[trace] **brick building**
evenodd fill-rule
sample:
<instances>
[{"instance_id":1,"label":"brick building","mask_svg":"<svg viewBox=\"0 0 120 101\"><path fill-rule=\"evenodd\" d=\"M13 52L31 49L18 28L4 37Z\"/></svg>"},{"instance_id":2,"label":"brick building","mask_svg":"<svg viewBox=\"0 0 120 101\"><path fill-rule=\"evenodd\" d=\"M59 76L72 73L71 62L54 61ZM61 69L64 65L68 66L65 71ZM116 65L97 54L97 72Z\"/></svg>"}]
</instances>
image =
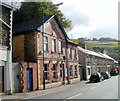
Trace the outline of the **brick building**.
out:
<instances>
[{"instance_id":1,"label":"brick building","mask_svg":"<svg viewBox=\"0 0 120 101\"><path fill-rule=\"evenodd\" d=\"M81 76L83 76L80 78L87 80L85 79L89 79L91 74L93 73L100 72L100 73L103 72L107 71L110 72L110 70L114 67L115 63L115 60L106 54L100 53L96 53L96 52L81 48L82 47L78 47L78 56L79 64L81 72Z\"/></svg>"},{"instance_id":2,"label":"brick building","mask_svg":"<svg viewBox=\"0 0 120 101\"><path fill-rule=\"evenodd\" d=\"M32 78L31 82L33 83L37 83L37 87L38 89L42 89L43 87L43 74L44 76L46 85L46 89L47 88L64 84L68 83L69 81L74 82L78 81L80 80L76 78L80 77L76 74L80 74L78 72L78 60L77 45L74 43L69 41L69 39L66 34L59 20L56 15L52 15L52 16L45 17L44 21L44 34L43 36L42 27L43 22L42 24L43 19L37 19L15 25L13 31L13 61L16 62L27 62L36 63L37 65L37 71L33 71L34 67L35 66L31 67L31 70L28 70L29 66L28 65L26 69L23 73L23 75L26 75L27 72L31 71L31 75L33 76L34 74L32 72L35 72L37 74L36 76L37 80L33 82L33 77ZM68 49L72 49L69 51L72 52L71 56ZM32 91L34 87L32 85L32 89L31 87ZM71 80L69 76L69 75L71 75ZM44 46L44 50L43 52L43 48ZM69 66L70 64L71 66L71 67ZM70 56L69 58L67 57ZM43 65L44 62L44 67ZM72 67L72 71L71 69Z\"/></svg>"}]
</instances>

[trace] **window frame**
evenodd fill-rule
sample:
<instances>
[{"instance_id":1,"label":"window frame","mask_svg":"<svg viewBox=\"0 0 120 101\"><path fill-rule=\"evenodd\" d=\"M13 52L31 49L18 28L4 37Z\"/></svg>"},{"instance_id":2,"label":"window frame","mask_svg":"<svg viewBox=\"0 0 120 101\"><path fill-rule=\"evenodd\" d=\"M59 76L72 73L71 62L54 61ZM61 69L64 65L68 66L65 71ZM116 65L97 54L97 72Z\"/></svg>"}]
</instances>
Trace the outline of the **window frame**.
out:
<instances>
[{"instance_id":1,"label":"window frame","mask_svg":"<svg viewBox=\"0 0 120 101\"><path fill-rule=\"evenodd\" d=\"M44 36L44 51L48 51L48 37L46 36ZM46 41L45 39L46 37Z\"/></svg>"},{"instance_id":2,"label":"window frame","mask_svg":"<svg viewBox=\"0 0 120 101\"><path fill-rule=\"evenodd\" d=\"M60 40L59 39L58 48L59 46L58 53L62 53L62 41Z\"/></svg>"},{"instance_id":3,"label":"window frame","mask_svg":"<svg viewBox=\"0 0 120 101\"><path fill-rule=\"evenodd\" d=\"M48 71L49 73L48 68L48 64L44 64L44 74L45 80L49 80L48 77ZM47 65L47 70L46 72L45 65Z\"/></svg>"},{"instance_id":4,"label":"window frame","mask_svg":"<svg viewBox=\"0 0 120 101\"><path fill-rule=\"evenodd\" d=\"M58 79L57 68L57 64L53 64L53 79L56 80Z\"/></svg>"},{"instance_id":5,"label":"window frame","mask_svg":"<svg viewBox=\"0 0 120 101\"><path fill-rule=\"evenodd\" d=\"M52 53L56 53L56 39L52 39Z\"/></svg>"}]
</instances>

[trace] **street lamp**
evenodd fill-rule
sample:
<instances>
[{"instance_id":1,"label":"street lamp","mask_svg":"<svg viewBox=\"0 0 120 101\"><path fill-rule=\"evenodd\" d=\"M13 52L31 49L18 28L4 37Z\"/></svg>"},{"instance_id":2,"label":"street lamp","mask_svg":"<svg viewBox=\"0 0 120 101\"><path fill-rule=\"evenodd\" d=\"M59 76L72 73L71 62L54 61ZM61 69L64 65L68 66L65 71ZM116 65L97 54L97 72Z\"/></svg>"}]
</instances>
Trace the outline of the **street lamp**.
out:
<instances>
[{"instance_id":1,"label":"street lamp","mask_svg":"<svg viewBox=\"0 0 120 101\"><path fill-rule=\"evenodd\" d=\"M43 90L45 90L45 77L44 64L44 8L42 11L42 20L43 18L42 23L43 23L42 26L42 37L43 45L42 43L43 47L42 45L43 49ZM62 2L58 4L54 4L53 6L48 7L48 9L53 9L53 7L58 6L64 4Z\"/></svg>"}]
</instances>

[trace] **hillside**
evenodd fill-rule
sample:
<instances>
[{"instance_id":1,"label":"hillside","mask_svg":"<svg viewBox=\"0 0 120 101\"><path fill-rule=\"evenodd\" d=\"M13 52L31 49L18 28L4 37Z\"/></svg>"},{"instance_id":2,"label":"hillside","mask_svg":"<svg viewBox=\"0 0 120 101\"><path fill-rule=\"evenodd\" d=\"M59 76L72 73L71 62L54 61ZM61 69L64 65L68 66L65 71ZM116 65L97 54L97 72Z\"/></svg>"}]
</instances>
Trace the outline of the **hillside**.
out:
<instances>
[{"instance_id":1,"label":"hillside","mask_svg":"<svg viewBox=\"0 0 120 101\"><path fill-rule=\"evenodd\" d=\"M87 46L87 50L88 49L98 52L103 52L105 50L109 56L110 56L115 59L115 60L120 61L120 45L119 47L120 43L119 41L119 43L114 41L91 41L85 40L87 41L83 40L79 40L71 39L72 41L80 45L81 47L83 43L84 45L84 42Z\"/></svg>"},{"instance_id":2,"label":"hillside","mask_svg":"<svg viewBox=\"0 0 120 101\"><path fill-rule=\"evenodd\" d=\"M118 52L119 54L118 42L108 41L85 41L85 42L88 46L92 47L93 50L99 52L99 51L102 52L105 50L106 50L107 54L112 57L116 60L118 60Z\"/></svg>"}]
</instances>

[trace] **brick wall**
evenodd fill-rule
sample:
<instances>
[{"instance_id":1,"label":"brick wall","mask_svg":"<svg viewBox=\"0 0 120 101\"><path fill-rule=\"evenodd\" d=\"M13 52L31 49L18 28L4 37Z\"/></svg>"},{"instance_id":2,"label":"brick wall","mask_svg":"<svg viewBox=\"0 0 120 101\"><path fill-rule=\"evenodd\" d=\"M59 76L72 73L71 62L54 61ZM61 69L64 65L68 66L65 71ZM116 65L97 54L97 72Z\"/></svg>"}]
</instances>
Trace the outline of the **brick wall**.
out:
<instances>
[{"instance_id":1,"label":"brick wall","mask_svg":"<svg viewBox=\"0 0 120 101\"><path fill-rule=\"evenodd\" d=\"M25 92L27 91L27 78L26 77L27 73L26 75L27 68L31 68L33 72L32 71L32 76L33 80L31 81L33 81L32 86L33 84L33 90L36 90L38 86L37 85L37 78L38 80L37 75L37 64L35 63L30 62L26 63L28 62L23 62L21 63L22 67L22 71L23 77L22 75L23 85L22 83L23 87L22 91Z\"/></svg>"},{"instance_id":2,"label":"brick wall","mask_svg":"<svg viewBox=\"0 0 120 101\"><path fill-rule=\"evenodd\" d=\"M25 60L24 55L25 55L24 52L24 39L25 41L24 36L25 38L24 34L19 34L21 35L13 36L13 53L12 51L13 55L13 61L16 62L20 62Z\"/></svg>"}]
</instances>

